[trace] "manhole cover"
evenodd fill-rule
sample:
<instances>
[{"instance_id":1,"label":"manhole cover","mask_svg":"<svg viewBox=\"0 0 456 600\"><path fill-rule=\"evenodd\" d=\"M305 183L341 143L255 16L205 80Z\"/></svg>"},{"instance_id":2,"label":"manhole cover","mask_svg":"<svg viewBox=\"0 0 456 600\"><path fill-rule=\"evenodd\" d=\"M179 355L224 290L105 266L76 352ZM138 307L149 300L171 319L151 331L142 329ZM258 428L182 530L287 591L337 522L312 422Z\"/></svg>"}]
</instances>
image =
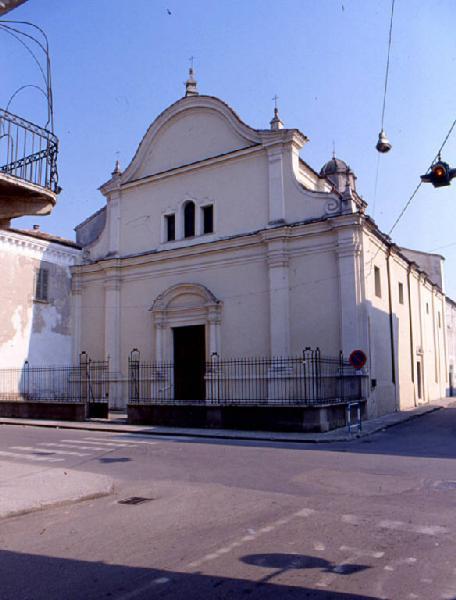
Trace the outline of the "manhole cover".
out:
<instances>
[{"instance_id":1,"label":"manhole cover","mask_svg":"<svg viewBox=\"0 0 456 600\"><path fill-rule=\"evenodd\" d=\"M151 501L152 499L153 498L135 497L132 497L118 501L119 504L132 505L136 505Z\"/></svg>"}]
</instances>

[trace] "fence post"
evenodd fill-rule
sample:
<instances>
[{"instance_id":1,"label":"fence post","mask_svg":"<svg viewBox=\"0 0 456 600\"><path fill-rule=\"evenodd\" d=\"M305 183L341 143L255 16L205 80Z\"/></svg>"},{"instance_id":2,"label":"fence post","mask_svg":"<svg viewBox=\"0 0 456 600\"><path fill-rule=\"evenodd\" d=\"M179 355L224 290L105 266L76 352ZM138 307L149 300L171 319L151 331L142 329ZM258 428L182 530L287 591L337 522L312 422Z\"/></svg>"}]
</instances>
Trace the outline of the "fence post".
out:
<instances>
[{"instance_id":1,"label":"fence post","mask_svg":"<svg viewBox=\"0 0 456 600\"><path fill-rule=\"evenodd\" d=\"M134 348L131 352L128 360L129 364L129 402L139 402L139 385L140 363L140 352L138 349Z\"/></svg>"},{"instance_id":2,"label":"fence post","mask_svg":"<svg viewBox=\"0 0 456 600\"><path fill-rule=\"evenodd\" d=\"M321 400L322 381L321 380L321 355L319 347L317 347L314 353L315 363L315 371L316 393L316 399Z\"/></svg>"},{"instance_id":3,"label":"fence post","mask_svg":"<svg viewBox=\"0 0 456 600\"><path fill-rule=\"evenodd\" d=\"M344 365L343 352L344 351L340 350L339 355L339 371L340 393L340 398L342 402L344 401L345 391L344 367Z\"/></svg>"},{"instance_id":4,"label":"fence post","mask_svg":"<svg viewBox=\"0 0 456 600\"><path fill-rule=\"evenodd\" d=\"M80 353L79 360L79 369L80 391L80 396L79 400L85 404L85 415L87 419L89 413L88 398L88 392L89 378L88 374L89 362L87 352L84 351Z\"/></svg>"},{"instance_id":5,"label":"fence post","mask_svg":"<svg viewBox=\"0 0 456 600\"><path fill-rule=\"evenodd\" d=\"M27 359L24 363L24 367L23 371L24 377L24 395L26 400L30 400L30 364L28 360Z\"/></svg>"}]
</instances>

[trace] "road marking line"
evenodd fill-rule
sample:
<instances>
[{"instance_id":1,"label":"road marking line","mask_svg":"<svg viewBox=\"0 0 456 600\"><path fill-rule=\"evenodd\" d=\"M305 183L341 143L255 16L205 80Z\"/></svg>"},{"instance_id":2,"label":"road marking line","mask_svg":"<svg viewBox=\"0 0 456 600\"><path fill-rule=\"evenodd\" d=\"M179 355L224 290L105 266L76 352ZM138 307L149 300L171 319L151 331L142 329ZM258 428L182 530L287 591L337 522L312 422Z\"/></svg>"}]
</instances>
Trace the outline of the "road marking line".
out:
<instances>
[{"instance_id":1,"label":"road marking line","mask_svg":"<svg viewBox=\"0 0 456 600\"><path fill-rule=\"evenodd\" d=\"M270 525L268 526L263 527L258 530L261 533L267 533L274 530L276 526Z\"/></svg>"},{"instance_id":2,"label":"road marking line","mask_svg":"<svg viewBox=\"0 0 456 600\"><path fill-rule=\"evenodd\" d=\"M106 448L104 447L88 446L82 446L73 444L59 443L44 443L42 442L37 445L49 447L69 448L73 448L81 450L106 450Z\"/></svg>"},{"instance_id":3,"label":"road marking line","mask_svg":"<svg viewBox=\"0 0 456 600\"><path fill-rule=\"evenodd\" d=\"M22 451L35 452L44 453L50 455L50 454L65 455L71 455L80 457L89 456L89 454L72 451L67 451L52 449L46 450L48 449L39 448L24 446L9 446L13 450L18 450Z\"/></svg>"},{"instance_id":4,"label":"road marking line","mask_svg":"<svg viewBox=\"0 0 456 600\"><path fill-rule=\"evenodd\" d=\"M316 511L313 509L308 508L304 508L294 514L296 515L294 516L304 517L308 517L314 514L315 514Z\"/></svg>"},{"instance_id":5,"label":"road marking line","mask_svg":"<svg viewBox=\"0 0 456 600\"><path fill-rule=\"evenodd\" d=\"M342 562L333 566L330 573L323 575L319 582L315 583L319 587L329 587L337 576L344 573L344 568L360 558L359 552L354 553L348 558Z\"/></svg>"},{"instance_id":6,"label":"road marking line","mask_svg":"<svg viewBox=\"0 0 456 600\"><path fill-rule=\"evenodd\" d=\"M314 549L318 551L324 551L326 548L324 544L317 542L315 543L314 544Z\"/></svg>"},{"instance_id":7,"label":"road marking line","mask_svg":"<svg viewBox=\"0 0 456 600\"><path fill-rule=\"evenodd\" d=\"M102 444L122 446L123 447L133 447L137 445L137 441L131 441L131 442L123 440L121 441L117 441L113 438L108 438L106 441L101 438L93 437L87 437L83 439L90 443L94 442Z\"/></svg>"},{"instance_id":8,"label":"road marking line","mask_svg":"<svg viewBox=\"0 0 456 600\"><path fill-rule=\"evenodd\" d=\"M360 556L366 556L374 558L381 558L383 557L385 553L381 551L377 551L361 549L356 548L344 545L342 545L339 549L340 551L344 552L357 553L359 557Z\"/></svg>"},{"instance_id":9,"label":"road marking line","mask_svg":"<svg viewBox=\"0 0 456 600\"><path fill-rule=\"evenodd\" d=\"M344 522L355 525L359 525L362 523L362 519L359 517L355 515L347 514L343 514L340 519Z\"/></svg>"},{"instance_id":10,"label":"road marking line","mask_svg":"<svg viewBox=\"0 0 456 600\"><path fill-rule=\"evenodd\" d=\"M146 584L136 589L121 596L117 596L117 600L130 600L136 597L141 595L145 592L157 585L162 585L167 583L171 581L170 578L164 577L160 577L154 579Z\"/></svg>"},{"instance_id":11,"label":"road marking line","mask_svg":"<svg viewBox=\"0 0 456 600\"><path fill-rule=\"evenodd\" d=\"M248 542L256 539L261 534L270 532L277 528L278 526L287 524L296 517L307 517L317 512L315 510L307 508L303 508L298 511L294 512L290 516L282 518L268 525L258 529L256 534L244 535L239 541L235 541L230 544L202 557L202 558L187 564L186 569L194 569L201 566L204 563L215 559L222 555L230 552L235 548L239 547Z\"/></svg>"},{"instance_id":12,"label":"road marking line","mask_svg":"<svg viewBox=\"0 0 456 600\"><path fill-rule=\"evenodd\" d=\"M432 526L416 525L399 521L383 520L377 523L377 527L387 529L417 533L434 536L440 534L447 533L448 529L444 527L438 526Z\"/></svg>"},{"instance_id":13,"label":"road marking line","mask_svg":"<svg viewBox=\"0 0 456 600\"><path fill-rule=\"evenodd\" d=\"M140 444L155 445L159 442L156 441L146 441L135 439L130 440L122 438L117 440L117 438L108 438L109 442L115 442L120 444L135 445ZM86 440L91 440L99 442L104 442L107 438L94 437L87 437ZM181 438L175 438L178 439L183 439ZM167 437L163 439L168 439Z\"/></svg>"},{"instance_id":14,"label":"road marking line","mask_svg":"<svg viewBox=\"0 0 456 600\"><path fill-rule=\"evenodd\" d=\"M56 458L48 456L37 456L24 453L16 453L5 451L0 451L0 456L24 459L25 458L29 460L35 461L50 462L60 462L66 459L60 458Z\"/></svg>"},{"instance_id":15,"label":"road marking line","mask_svg":"<svg viewBox=\"0 0 456 600\"><path fill-rule=\"evenodd\" d=\"M65 439L60 441L64 442L68 442L80 444L88 444L92 445L92 444L100 446L103 446L103 449L115 448L118 447L118 448L123 447L123 448L130 447L134 447L128 444L124 444L107 442L97 442L93 441L93 442L88 439L80 440L69 439Z\"/></svg>"}]
</instances>

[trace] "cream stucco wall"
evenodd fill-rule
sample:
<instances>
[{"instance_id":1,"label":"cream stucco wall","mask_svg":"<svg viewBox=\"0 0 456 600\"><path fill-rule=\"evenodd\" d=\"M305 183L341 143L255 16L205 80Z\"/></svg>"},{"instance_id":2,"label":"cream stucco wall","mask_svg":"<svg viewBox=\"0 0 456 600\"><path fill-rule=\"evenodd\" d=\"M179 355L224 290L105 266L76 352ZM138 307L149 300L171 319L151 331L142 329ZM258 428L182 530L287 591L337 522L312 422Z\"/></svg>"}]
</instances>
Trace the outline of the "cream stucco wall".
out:
<instances>
[{"instance_id":1,"label":"cream stucco wall","mask_svg":"<svg viewBox=\"0 0 456 600\"><path fill-rule=\"evenodd\" d=\"M210 96L185 97L164 111L151 125L130 165L122 174L118 169L101 189L107 200L105 226L100 232L100 214L78 227L78 235L85 239L84 264L73 269L73 291L76 302L75 353L83 349L96 359L110 356L112 368L125 380L129 352L136 347L146 360L173 360L173 327L196 324L205 324L207 359L215 352L224 357L299 355L305 346L319 347L325 355L349 354L354 349L364 350L369 358L364 372L369 378L368 415L375 416L438 398L445 394L447 366L443 292L420 268L391 243L364 214L365 204L352 188L339 193L328 180L316 174L298 158L306 139L298 130L254 130L244 124L226 104ZM183 207L190 200L196 205L196 229L194 237L184 238ZM214 232L202 235L201 207L211 203L214 208ZM176 215L176 241L165 241L164 215ZM418 399L416 375L418 360L422 371L422 394ZM374 281L375 266L380 270L381 293L376 295ZM403 302L399 301L399 282L403 287ZM127 399L119 398L113 400L119 407Z\"/></svg>"},{"instance_id":2,"label":"cream stucco wall","mask_svg":"<svg viewBox=\"0 0 456 600\"><path fill-rule=\"evenodd\" d=\"M424 272L419 270L416 264L408 262L402 253L381 242L378 237L366 232L364 236L366 283L366 300L369 307L369 329L370 335L371 377L377 381L377 387L372 391L371 400L374 411L380 412L392 410L395 406L405 408L438 399L446 394L447 378L446 336L444 325L444 314L445 298L440 288L432 283ZM381 298L375 294L375 266L380 270L381 288ZM421 399L418 392L418 362L421 373ZM402 283L403 303L399 302L399 287Z\"/></svg>"}]
</instances>

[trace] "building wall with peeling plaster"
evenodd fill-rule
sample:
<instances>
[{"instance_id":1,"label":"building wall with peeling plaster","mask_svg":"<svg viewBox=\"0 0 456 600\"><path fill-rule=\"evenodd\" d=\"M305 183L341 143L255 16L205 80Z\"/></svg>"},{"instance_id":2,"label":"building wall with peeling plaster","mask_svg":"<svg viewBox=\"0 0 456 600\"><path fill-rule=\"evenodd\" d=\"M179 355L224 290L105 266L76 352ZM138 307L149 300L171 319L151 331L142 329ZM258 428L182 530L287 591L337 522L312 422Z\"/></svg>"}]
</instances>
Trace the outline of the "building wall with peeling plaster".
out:
<instances>
[{"instance_id":1,"label":"building wall with peeling plaster","mask_svg":"<svg viewBox=\"0 0 456 600\"><path fill-rule=\"evenodd\" d=\"M0 230L0 368L21 368L27 359L32 366L59 364L70 364L72 359L71 286L70 266L76 264L81 250L55 242L51 242L33 237L33 233ZM48 302L35 300L35 282L36 272L40 266L48 269Z\"/></svg>"}]
</instances>

